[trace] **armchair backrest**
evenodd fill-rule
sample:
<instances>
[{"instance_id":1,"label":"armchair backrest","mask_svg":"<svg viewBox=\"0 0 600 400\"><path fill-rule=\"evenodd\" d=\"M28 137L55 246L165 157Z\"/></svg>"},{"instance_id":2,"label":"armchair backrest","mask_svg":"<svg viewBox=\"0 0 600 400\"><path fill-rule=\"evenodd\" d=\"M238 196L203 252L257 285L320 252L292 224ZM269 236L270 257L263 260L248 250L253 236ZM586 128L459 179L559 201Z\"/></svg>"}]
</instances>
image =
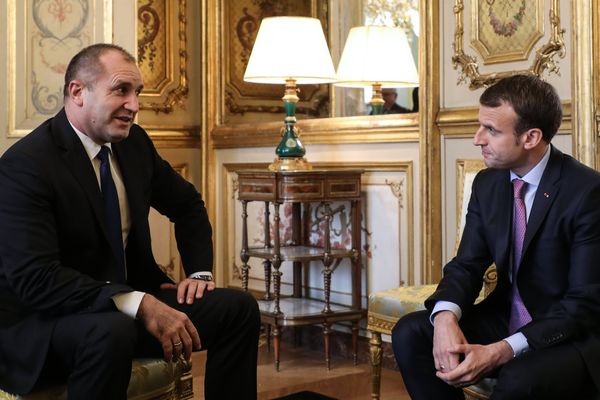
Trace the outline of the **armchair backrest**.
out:
<instances>
[{"instance_id":1,"label":"armchair backrest","mask_svg":"<svg viewBox=\"0 0 600 400\"><path fill-rule=\"evenodd\" d=\"M478 172L487 167L482 159L469 159L467 160L458 160L457 165L457 200L456 204L457 212L457 227L454 254L458 251L458 247L461 239L465 224L468 205L470 199L473 181ZM494 264L489 267L484 276L484 297L490 294L495 287L497 278L495 265Z\"/></svg>"}]
</instances>

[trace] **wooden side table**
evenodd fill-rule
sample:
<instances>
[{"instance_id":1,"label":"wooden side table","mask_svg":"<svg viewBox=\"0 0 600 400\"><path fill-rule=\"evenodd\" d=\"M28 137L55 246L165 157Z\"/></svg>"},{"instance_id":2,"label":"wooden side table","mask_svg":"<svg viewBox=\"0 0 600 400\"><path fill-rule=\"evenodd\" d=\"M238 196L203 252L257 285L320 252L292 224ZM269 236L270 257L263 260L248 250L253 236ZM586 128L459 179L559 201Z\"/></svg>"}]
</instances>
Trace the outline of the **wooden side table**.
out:
<instances>
[{"instance_id":1,"label":"wooden side table","mask_svg":"<svg viewBox=\"0 0 600 400\"><path fill-rule=\"evenodd\" d=\"M353 358L357 362L358 324L365 314L361 302L361 180L362 170L317 170L296 172L286 171L275 172L266 170L238 170L239 196L242 206L242 288L248 290L249 259L254 256L263 260L265 275L265 298L259 301L262 322L268 326L268 336L272 331L276 369L279 370L280 356L280 328L284 326L295 326L317 324L323 324L326 367L330 370L330 345L331 323L349 320L352 324ZM351 205L352 249L331 249L330 222L333 216L330 204L339 201L348 201ZM332 304L330 300L332 266L333 260L350 257L352 264L352 306ZM265 201L264 222L264 246L248 247L247 218L247 204L251 201ZM319 260L323 262L324 300L305 298L302 293L302 268L308 268L308 262ZM324 207L324 247L311 246L309 242L310 226L310 203L322 203ZM280 206L284 203L292 203L292 243L282 245L280 235ZM289 297L280 297L281 277L280 266L283 261L293 261L293 295ZM269 204L273 204L274 235L272 244L269 222ZM271 293L271 278L273 289Z\"/></svg>"}]
</instances>

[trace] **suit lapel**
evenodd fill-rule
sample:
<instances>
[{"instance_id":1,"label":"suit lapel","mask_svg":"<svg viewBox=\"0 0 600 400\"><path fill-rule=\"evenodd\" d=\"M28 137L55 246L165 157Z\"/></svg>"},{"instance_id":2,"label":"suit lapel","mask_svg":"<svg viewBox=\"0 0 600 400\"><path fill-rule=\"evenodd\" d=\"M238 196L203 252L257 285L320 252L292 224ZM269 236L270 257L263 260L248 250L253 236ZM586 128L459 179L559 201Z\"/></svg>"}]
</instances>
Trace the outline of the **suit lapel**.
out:
<instances>
[{"instance_id":1,"label":"suit lapel","mask_svg":"<svg viewBox=\"0 0 600 400\"><path fill-rule=\"evenodd\" d=\"M559 182L562 163L562 154L552 146L549 162L544 172L535 196L531 212L528 221L523 246L522 259L523 259L532 240L535 236L546 216L552 204L557 197L560 187Z\"/></svg>"},{"instance_id":2,"label":"suit lapel","mask_svg":"<svg viewBox=\"0 0 600 400\"><path fill-rule=\"evenodd\" d=\"M510 264L509 259L511 252L511 247L512 211L513 202L512 197L512 185L511 185L508 170L503 173L499 174L500 179L497 183L499 190L498 194L500 199L505 199L507 200L498 202L500 205L498 211L496 242L495 260L500 274L504 272Z\"/></svg>"},{"instance_id":3,"label":"suit lapel","mask_svg":"<svg viewBox=\"0 0 600 400\"><path fill-rule=\"evenodd\" d=\"M68 170L75 178L81 186L88 199L100 226L106 236L104 223L102 199L100 190L95 172L88 156L82 144L67 119L64 109L53 119L51 134L56 144L62 150L61 155L66 165Z\"/></svg>"}]
</instances>

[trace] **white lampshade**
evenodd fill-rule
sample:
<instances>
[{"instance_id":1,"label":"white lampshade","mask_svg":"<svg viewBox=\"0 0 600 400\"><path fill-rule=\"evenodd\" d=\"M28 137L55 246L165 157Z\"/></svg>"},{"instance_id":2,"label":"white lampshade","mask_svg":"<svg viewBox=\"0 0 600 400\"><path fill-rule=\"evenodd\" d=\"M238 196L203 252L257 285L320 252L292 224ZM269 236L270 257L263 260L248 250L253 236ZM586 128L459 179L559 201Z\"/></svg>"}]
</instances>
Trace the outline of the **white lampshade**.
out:
<instances>
[{"instance_id":1,"label":"white lampshade","mask_svg":"<svg viewBox=\"0 0 600 400\"><path fill-rule=\"evenodd\" d=\"M338 68L336 85L351 87L361 87L370 86L376 82L384 87L413 87L418 86L418 75L410 48L404 31L398 28L379 26L362 26L351 29L344 47Z\"/></svg>"},{"instance_id":2,"label":"white lampshade","mask_svg":"<svg viewBox=\"0 0 600 400\"><path fill-rule=\"evenodd\" d=\"M284 84L289 79L295 79L297 84L318 84L331 82L335 80L335 71L320 21L316 18L298 17L289 17L272 17L263 19L260 26L252 51L244 76L244 81L255 83Z\"/></svg>"}]
</instances>

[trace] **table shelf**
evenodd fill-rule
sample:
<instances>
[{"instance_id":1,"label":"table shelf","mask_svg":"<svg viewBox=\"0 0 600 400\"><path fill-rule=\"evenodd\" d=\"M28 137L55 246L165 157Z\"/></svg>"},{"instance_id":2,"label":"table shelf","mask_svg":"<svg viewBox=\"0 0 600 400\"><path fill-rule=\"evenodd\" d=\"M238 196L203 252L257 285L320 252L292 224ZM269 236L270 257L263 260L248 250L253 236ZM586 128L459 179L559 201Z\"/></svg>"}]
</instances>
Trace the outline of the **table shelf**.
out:
<instances>
[{"instance_id":1,"label":"table shelf","mask_svg":"<svg viewBox=\"0 0 600 400\"><path fill-rule=\"evenodd\" d=\"M325 253L325 249L321 247L311 246L282 246L280 249L280 256L282 261L314 261L323 260ZM261 246L263 247L248 247L248 255L251 257L255 257L272 261L276 253L275 248ZM348 258L353 258L357 256L357 252L351 249L331 249L330 255L333 259Z\"/></svg>"}]
</instances>

